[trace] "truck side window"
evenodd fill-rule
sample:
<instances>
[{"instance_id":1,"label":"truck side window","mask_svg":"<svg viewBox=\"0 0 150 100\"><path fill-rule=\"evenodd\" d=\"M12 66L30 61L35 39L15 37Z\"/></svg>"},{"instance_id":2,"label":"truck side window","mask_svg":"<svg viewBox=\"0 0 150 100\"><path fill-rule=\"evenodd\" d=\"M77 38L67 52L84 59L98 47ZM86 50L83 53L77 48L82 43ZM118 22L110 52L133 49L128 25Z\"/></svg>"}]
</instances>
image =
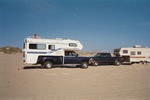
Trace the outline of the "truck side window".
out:
<instances>
[{"instance_id":1,"label":"truck side window","mask_svg":"<svg viewBox=\"0 0 150 100\"><path fill-rule=\"evenodd\" d=\"M109 54L107 54L106 57L111 57L111 55Z\"/></svg>"},{"instance_id":2,"label":"truck side window","mask_svg":"<svg viewBox=\"0 0 150 100\"><path fill-rule=\"evenodd\" d=\"M77 56L78 54L74 52L72 52L73 57L74 56Z\"/></svg>"},{"instance_id":3,"label":"truck side window","mask_svg":"<svg viewBox=\"0 0 150 100\"><path fill-rule=\"evenodd\" d=\"M101 54L100 57L105 57L105 54Z\"/></svg>"},{"instance_id":4,"label":"truck side window","mask_svg":"<svg viewBox=\"0 0 150 100\"><path fill-rule=\"evenodd\" d=\"M50 50L54 50L55 49L55 45L48 45L48 49Z\"/></svg>"},{"instance_id":5,"label":"truck side window","mask_svg":"<svg viewBox=\"0 0 150 100\"><path fill-rule=\"evenodd\" d=\"M65 51L65 56L68 56L69 54L69 52L67 51Z\"/></svg>"},{"instance_id":6,"label":"truck side window","mask_svg":"<svg viewBox=\"0 0 150 100\"><path fill-rule=\"evenodd\" d=\"M73 54L69 51L65 51L65 56L71 56Z\"/></svg>"},{"instance_id":7,"label":"truck side window","mask_svg":"<svg viewBox=\"0 0 150 100\"><path fill-rule=\"evenodd\" d=\"M65 56L77 56L77 54L73 51L65 51Z\"/></svg>"}]
</instances>

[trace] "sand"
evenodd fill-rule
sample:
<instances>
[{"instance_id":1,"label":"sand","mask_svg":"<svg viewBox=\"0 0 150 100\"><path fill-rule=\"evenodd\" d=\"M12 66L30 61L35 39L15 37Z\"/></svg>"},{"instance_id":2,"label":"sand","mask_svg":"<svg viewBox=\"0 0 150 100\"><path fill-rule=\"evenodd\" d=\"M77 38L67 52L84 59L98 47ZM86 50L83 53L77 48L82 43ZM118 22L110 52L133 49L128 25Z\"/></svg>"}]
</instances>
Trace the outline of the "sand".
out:
<instances>
[{"instance_id":1,"label":"sand","mask_svg":"<svg viewBox=\"0 0 150 100\"><path fill-rule=\"evenodd\" d=\"M33 67L29 66L23 67L22 55L21 53L15 54L8 54L0 53L0 100L150 100L150 64L146 65L134 64L136 65L123 65L119 66L107 65L103 65L96 67L91 66L87 69L83 69L74 67L55 67L51 69L41 69L37 66Z\"/></svg>"}]
</instances>

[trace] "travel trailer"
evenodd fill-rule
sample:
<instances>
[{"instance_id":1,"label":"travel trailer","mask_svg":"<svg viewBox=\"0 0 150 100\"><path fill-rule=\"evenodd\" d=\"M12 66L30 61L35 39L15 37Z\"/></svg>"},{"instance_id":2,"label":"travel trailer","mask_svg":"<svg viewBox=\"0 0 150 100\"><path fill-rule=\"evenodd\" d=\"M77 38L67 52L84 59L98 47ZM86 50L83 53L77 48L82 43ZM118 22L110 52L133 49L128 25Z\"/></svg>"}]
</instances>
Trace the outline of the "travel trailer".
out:
<instances>
[{"instance_id":1,"label":"travel trailer","mask_svg":"<svg viewBox=\"0 0 150 100\"><path fill-rule=\"evenodd\" d=\"M81 50L83 47L81 43L77 40L72 40L67 38L63 39L62 38L50 39L38 38L29 37L25 38L23 46L23 54L24 64L36 64L37 62L38 57L42 55L48 55L46 56L50 55L61 56L59 55L63 56L63 55L59 53L58 54L60 48L66 50L64 51L70 50L74 51L77 50ZM58 52L56 52L57 50Z\"/></svg>"},{"instance_id":2,"label":"travel trailer","mask_svg":"<svg viewBox=\"0 0 150 100\"><path fill-rule=\"evenodd\" d=\"M123 47L115 49L114 50L114 55L122 57L122 60L123 58L124 63L142 63L140 64L149 63L150 61L150 48L147 47L143 48L139 45L136 45L132 47Z\"/></svg>"}]
</instances>

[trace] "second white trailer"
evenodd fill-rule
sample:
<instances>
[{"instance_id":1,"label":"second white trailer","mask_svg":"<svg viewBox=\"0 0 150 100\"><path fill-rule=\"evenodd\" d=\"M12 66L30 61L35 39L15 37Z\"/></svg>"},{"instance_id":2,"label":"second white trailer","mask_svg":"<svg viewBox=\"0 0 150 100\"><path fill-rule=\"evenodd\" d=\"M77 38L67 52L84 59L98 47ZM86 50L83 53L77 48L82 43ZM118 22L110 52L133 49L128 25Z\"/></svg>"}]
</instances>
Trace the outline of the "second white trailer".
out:
<instances>
[{"instance_id":1,"label":"second white trailer","mask_svg":"<svg viewBox=\"0 0 150 100\"><path fill-rule=\"evenodd\" d=\"M143 48L139 45L136 45L132 47L123 47L115 49L114 50L114 55L122 57L124 62L129 63L140 63L144 64L145 63L149 63L150 61L150 48L147 47Z\"/></svg>"}]
</instances>

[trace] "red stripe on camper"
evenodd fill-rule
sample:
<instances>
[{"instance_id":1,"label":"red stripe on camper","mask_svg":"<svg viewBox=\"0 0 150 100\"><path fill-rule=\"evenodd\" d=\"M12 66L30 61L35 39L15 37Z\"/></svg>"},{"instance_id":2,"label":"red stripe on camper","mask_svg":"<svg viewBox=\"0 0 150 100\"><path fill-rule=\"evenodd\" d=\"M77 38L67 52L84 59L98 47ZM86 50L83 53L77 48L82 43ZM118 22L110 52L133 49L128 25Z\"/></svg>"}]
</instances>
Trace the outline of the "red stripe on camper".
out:
<instances>
[{"instance_id":1,"label":"red stripe on camper","mask_svg":"<svg viewBox=\"0 0 150 100\"><path fill-rule=\"evenodd\" d=\"M144 56L132 56L129 58L147 58Z\"/></svg>"}]
</instances>

